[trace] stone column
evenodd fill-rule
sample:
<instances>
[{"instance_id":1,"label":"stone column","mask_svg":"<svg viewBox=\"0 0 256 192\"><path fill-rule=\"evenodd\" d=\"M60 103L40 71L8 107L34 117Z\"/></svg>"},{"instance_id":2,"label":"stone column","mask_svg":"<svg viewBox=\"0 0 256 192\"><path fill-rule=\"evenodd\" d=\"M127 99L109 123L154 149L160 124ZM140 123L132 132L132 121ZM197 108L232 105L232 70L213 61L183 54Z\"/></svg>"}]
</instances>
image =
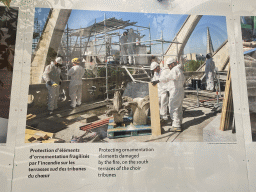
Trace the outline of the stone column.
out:
<instances>
[{"instance_id":1,"label":"stone column","mask_svg":"<svg viewBox=\"0 0 256 192\"><path fill-rule=\"evenodd\" d=\"M42 76L45 66L49 64L50 63L46 63L48 53L49 49L53 50L57 53L61 40L64 30L72 10L70 9L51 9L48 16L47 20L45 24L44 29L39 42L38 43L36 50L33 56L32 57L31 69L30 74L30 84L38 84L42 82Z\"/></svg>"}]
</instances>

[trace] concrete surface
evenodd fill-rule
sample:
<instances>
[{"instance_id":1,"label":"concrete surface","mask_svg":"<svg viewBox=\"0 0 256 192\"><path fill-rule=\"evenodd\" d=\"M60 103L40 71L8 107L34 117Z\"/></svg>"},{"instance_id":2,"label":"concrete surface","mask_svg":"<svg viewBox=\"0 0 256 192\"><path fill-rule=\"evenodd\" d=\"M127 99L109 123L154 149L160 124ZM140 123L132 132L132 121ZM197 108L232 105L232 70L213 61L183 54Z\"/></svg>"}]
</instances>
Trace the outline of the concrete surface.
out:
<instances>
[{"instance_id":1,"label":"concrete surface","mask_svg":"<svg viewBox=\"0 0 256 192\"><path fill-rule=\"evenodd\" d=\"M71 138L73 135L79 137L83 135L84 133L85 135L85 131L80 130L79 127L83 125L84 124L80 122L76 122L72 124L68 126L69 127L60 131L55 134L55 138L62 138L60 139L65 140L65 142L69 143L71 140Z\"/></svg>"},{"instance_id":2,"label":"concrete surface","mask_svg":"<svg viewBox=\"0 0 256 192\"><path fill-rule=\"evenodd\" d=\"M171 125L172 121L170 120L162 125L162 135L153 137L152 135L127 137L112 139L107 138L107 131L108 125L104 125L97 128L91 129L90 134L93 135L97 135L97 140L92 141L95 142L112 143L119 142L205 142L236 142L235 134L232 134L231 131L219 132L218 130L220 123L220 113L215 112L212 108L208 108L203 106L197 107L197 103L195 99L185 98L183 104L184 111L183 115L182 132L172 132ZM85 117L90 116L93 114L98 116L99 119L106 119L107 117L105 114L106 107L96 109L82 112L81 110L79 114L74 114L67 116L57 116L57 115L40 118L36 120L39 122L36 128L45 131L52 129L51 132L55 132L55 137L65 140L66 143L70 142L73 135L77 137L84 135L84 137L88 137L85 131L81 131L78 127L85 125L84 121ZM26 123L31 125L34 120L30 120ZM82 140L85 142L92 142L89 140Z\"/></svg>"},{"instance_id":3,"label":"concrete surface","mask_svg":"<svg viewBox=\"0 0 256 192\"><path fill-rule=\"evenodd\" d=\"M228 130L224 131L219 130L219 126L215 126L218 125L220 125L221 116L219 113L216 118L207 125L203 130L203 141L206 142L236 142L236 134L231 132L233 131L232 130Z\"/></svg>"}]
</instances>

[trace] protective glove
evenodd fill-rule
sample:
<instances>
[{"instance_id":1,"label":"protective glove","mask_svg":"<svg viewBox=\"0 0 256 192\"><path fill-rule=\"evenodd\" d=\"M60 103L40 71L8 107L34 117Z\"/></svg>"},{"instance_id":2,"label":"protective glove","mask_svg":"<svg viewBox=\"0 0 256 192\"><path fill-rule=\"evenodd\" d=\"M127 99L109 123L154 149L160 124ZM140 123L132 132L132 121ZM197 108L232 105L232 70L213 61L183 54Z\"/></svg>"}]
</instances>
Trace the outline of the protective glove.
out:
<instances>
[{"instance_id":1,"label":"protective glove","mask_svg":"<svg viewBox=\"0 0 256 192\"><path fill-rule=\"evenodd\" d=\"M158 82L159 84L159 80L155 80L157 81L153 81L151 82L154 87Z\"/></svg>"},{"instance_id":2,"label":"protective glove","mask_svg":"<svg viewBox=\"0 0 256 192\"><path fill-rule=\"evenodd\" d=\"M51 81L47 81L47 83L49 86L53 86L52 85Z\"/></svg>"},{"instance_id":3,"label":"protective glove","mask_svg":"<svg viewBox=\"0 0 256 192\"><path fill-rule=\"evenodd\" d=\"M51 85L53 86L51 87L58 87L59 85L55 83Z\"/></svg>"},{"instance_id":4,"label":"protective glove","mask_svg":"<svg viewBox=\"0 0 256 192\"><path fill-rule=\"evenodd\" d=\"M62 82L60 80L59 84L60 86Z\"/></svg>"}]
</instances>

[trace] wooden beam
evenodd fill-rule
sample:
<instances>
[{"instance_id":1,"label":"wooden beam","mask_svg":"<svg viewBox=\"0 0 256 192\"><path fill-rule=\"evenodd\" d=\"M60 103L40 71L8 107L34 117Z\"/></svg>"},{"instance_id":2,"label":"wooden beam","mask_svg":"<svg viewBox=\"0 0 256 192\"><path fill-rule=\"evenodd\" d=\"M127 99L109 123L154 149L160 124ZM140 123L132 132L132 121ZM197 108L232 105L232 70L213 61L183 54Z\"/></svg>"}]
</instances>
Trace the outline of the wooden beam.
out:
<instances>
[{"instance_id":1,"label":"wooden beam","mask_svg":"<svg viewBox=\"0 0 256 192\"><path fill-rule=\"evenodd\" d=\"M225 94L223 102L222 111L221 117L220 130L224 131L228 129L229 129L230 123L232 122L233 118L233 100L232 93L231 80L230 67L230 63L228 66L228 70L225 89Z\"/></svg>"},{"instance_id":2,"label":"wooden beam","mask_svg":"<svg viewBox=\"0 0 256 192\"><path fill-rule=\"evenodd\" d=\"M161 135L160 115L159 111L159 107L158 90L158 86L156 85L154 86L150 83L148 83L149 87L149 92L150 104L151 122L152 136L157 136Z\"/></svg>"}]
</instances>

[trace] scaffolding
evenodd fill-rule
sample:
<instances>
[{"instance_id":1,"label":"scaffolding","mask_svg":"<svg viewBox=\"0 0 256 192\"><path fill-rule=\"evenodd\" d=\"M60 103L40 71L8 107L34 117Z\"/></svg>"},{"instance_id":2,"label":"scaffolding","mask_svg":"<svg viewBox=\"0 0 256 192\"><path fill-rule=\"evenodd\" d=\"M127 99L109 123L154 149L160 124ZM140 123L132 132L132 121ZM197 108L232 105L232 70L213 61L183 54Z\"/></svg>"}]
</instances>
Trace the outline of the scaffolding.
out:
<instances>
[{"instance_id":1,"label":"scaffolding","mask_svg":"<svg viewBox=\"0 0 256 192\"><path fill-rule=\"evenodd\" d=\"M34 27L33 38L32 47L32 51L33 53L36 49L36 47L40 39L41 33L42 35L42 30L40 25L38 21L38 20L37 16L34 21Z\"/></svg>"},{"instance_id":2,"label":"scaffolding","mask_svg":"<svg viewBox=\"0 0 256 192\"><path fill-rule=\"evenodd\" d=\"M128 69L141 70L145 75L145 70L149 70L149 67L144 67L150 64L149 58L153 56L160 57L164 65L164 56L177 56L178 52L176 55L165 55L164 48L164 43L173 43L177 44L177 49L180 43L176 41L167 41L163 39L163 31L160 39L151 39L150 24L148 27L142 26L137 25L137 22L124 21L121 19L112 18L106 19L106 15L104 15L104 20L100 22L96 22L88 27L84 28L76 29L70 29L68 25L65 30L59 49L58 54L63 56L66 67L70 66L70 62L72 58L77 57L82 58L86 61L87 65L92 65L92 67L97 69L95 76L97 77L99 67L105 68L106 74L106 99L109 99L108 72L109 68L115 67L118 70L123 67L134 82L147 82L147 81L136 80ZM137 64L133 66L128 66L119 65L118 58L118 54L120 54L121 47L120 44L120 40L121 32L128 31L127 27L137 28L136 32L140 35L140 31L148 30L149 36L148 40L139 40L135 42L127 43L123 44L136 44L137 49L143 49L143 53L131 54L121 56L127 56L133 57ZM152 45L161 45L161 53L157 54L152 54ZM144 57L144 61L142 63L143 58L139 60L140 57ZM147 75L148 81L151 78ZM112 48L115 47L116 49Z\"/></svg>"}]
</instances>

